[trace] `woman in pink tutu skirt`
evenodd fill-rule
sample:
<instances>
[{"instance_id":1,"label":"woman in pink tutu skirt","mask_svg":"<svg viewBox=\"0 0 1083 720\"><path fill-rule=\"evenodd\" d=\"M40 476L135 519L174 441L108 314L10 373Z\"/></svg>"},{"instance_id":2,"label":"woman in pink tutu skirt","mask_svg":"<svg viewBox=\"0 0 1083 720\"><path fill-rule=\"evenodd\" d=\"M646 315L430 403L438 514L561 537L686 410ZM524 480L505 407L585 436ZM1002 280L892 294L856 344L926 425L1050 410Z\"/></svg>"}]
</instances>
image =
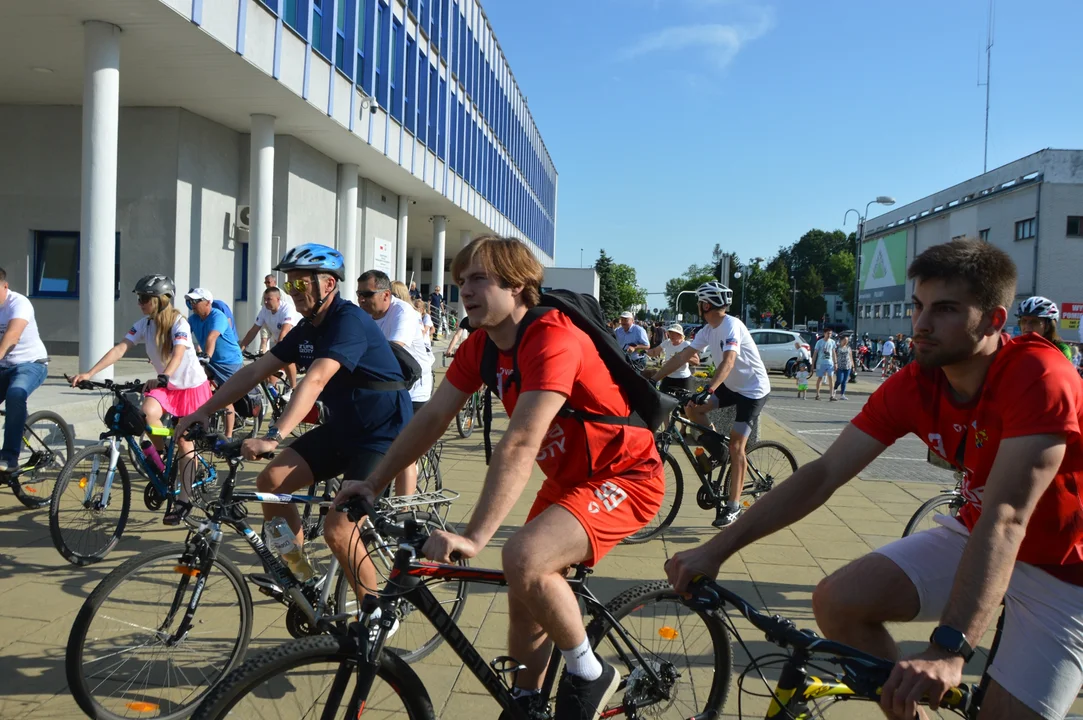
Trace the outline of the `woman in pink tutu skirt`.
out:
<instances>
[{"instance_id":1,"label":"woman in pink tutu skirt","mask_svg":"<svg viewBox=\"0 0 1083 720\"><path fill-rule=\"evenodd\" d=\"M87 372L76 375L71 381L74 386L113 365L132 347L140 342L145 343L148 357L158 377L147 382L142 407L148 425L161 428L164 412L178 418L192 413L211 397L211 388L205 372L199 362L193 345L189 323L172 304L175 293L174 281L163 275L148 275L139 280L133 291L144 316L135 323L122 341L112 348ZM191 481L190 469L193 458L194 444L178 438L176 451L180 457L179 474L187 481L181 483L180 494L163 519L166 525L178 525L193 509L186 489ZM164 438L152 435L151 440L160 455L164 449Z\"/></svg>"}]
</instances>

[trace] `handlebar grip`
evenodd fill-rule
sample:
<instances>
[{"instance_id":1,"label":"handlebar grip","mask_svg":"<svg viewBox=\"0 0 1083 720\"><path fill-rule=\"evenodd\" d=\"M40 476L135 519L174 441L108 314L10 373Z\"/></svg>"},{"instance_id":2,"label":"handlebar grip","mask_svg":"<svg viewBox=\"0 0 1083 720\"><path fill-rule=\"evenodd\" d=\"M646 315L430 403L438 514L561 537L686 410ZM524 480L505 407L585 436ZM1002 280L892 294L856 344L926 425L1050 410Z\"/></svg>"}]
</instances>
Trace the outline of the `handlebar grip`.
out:
<instances>
[{"instance_id":1,"label":"handlebar grip","mask_svg":"<svg viewBox=\"0 0 1083 720\"><path fill-rule=\"evenodd\" d=\"M452 563L459 563L462 559L462 554L457 551L453 551L450 556Z\"/></svg>"},{"instance_id":2,"label":"handlebar grip","mask_svg":"<svg viewBox=\"0 0 1083 720\"><path fill-rule=\"evenodd\" d=\"M375 511L370 502L364 497L357 496L349 499L343 504L336 507L337 511L346 513L351 522L357 523L364 517L372 517Z\"/></svg>"},{"instance_id":3,"label":"handlebar grip","mask_svg":"<svg viewBox=\"0 0 1083 720\"><path fill-rule=\"evenodd\" d=\"M722 601L718 592L714 589L712 581L704 575L699 575L694 578L688 586L687 591L691 596L686 602L691 608L703 610L714 610L720 607Z\"/></svg>"}]
</instances>

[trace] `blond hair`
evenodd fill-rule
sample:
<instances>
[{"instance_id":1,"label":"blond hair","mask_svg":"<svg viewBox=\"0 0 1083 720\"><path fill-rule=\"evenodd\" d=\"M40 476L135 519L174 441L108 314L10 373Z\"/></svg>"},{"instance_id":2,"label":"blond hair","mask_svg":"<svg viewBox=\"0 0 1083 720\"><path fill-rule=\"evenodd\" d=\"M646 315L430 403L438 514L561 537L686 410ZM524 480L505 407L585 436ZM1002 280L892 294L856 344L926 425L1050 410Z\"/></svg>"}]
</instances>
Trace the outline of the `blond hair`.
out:
<instances>
[{"instance_id":1,"label":"blond hair","mask_svg":"<svg viewBox=\"0 0 1083 720\"><path fill-rule=\"evenodd\" d=\"M168 364L174 348L172 328L177 319L181 317L181 313L173 307L171 299L168 295L160 295L153 298L156 306L149 318L155 325L155 343L163 363Z\"/></svg>"},{"instance_id":2,"label":"blond hair","mask_svg":"<svg viewBox=\"0 0 1083 720\"><path fill-rule=\"evenodd\" d=\"M406 302L412 302L412 298L410 296L408 287L403 282L395 280L391 284L391 288L390 288L392 295Z\"/></svg>"},{"instance_id":3,"label":"blond hair","mask_svg":"<svg viewBox=\"0 0 1083 720\"><path fill-rule=\"evenodd\" d=\"M456 255L451 267L452 278L461 286L463 282L463 274L469 266L476 261L489 275L498 280L502 288L522 288L521 297L527 307L534 307L539 303L544 272L544 268L525 245L517 239L490 235L485 235L474 239Z\"/></svg>"}]
</instances>

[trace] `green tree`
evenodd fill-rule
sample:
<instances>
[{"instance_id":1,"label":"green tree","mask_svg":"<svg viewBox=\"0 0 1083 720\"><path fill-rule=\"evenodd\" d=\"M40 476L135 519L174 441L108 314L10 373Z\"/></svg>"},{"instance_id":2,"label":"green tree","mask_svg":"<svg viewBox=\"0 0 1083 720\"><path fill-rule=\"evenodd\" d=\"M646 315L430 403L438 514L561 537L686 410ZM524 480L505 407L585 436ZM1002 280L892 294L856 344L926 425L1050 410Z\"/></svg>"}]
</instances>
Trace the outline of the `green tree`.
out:
<instances>
[{"instance_id":1,"label":"green tree","mask_svg":"<svg viewBox=\"0 0 1083 720\"><path fill-rule=\"evenodd\" d=\"M612 268L612 274L615 279L621 312L636 306L646 305L646 290L638 285L635 269L625 264L614 264Z\"/></svg>"},{"instance_id":2,"label":"green tree","mask_svg":"<svg viewBox=\"0 0 1083 720\"><path fill-rule=\"evenodd\" d=\"M691 266L687 272L680 278L674 278L667 281L665 292L668 307L672 308L680 292L689 290L694 291L702 284L717 279L711 272L696 274L703 270L702 266ZM682 295L676 312L685 313L686 317L690 316L694 317L698 316L698 308L695 293Z\"/></svg>"},{"instance_id":3,"label":"green tree","mask_svg":"<svg viewBox=\"0 0 1083 720\"><path fill-rule=\"evenodd\" d=\"M803 275L799 277L799 285L797 315L798 320L806 319L820 321L826 310L826 302L823 297L824 289L824 283L818 269L813 266L806 269Z\"/></svg>"},{"instance_id":4,"label":"green tree","mask_svg":"<svg viewBox=\"0 0 1083 720\"><path fill-rule=\"evenodd\" d=\"M855 277L855 259L853 254L848 252L838 252L829 259L830 275L834 282L835 289L842 295L848 312L853 313L853 301Z\"/></svg>"},{"instance_id":5,"label":"green tree","mask_svg":"<svg viewBox=\"0 0 1083 720\"><path fill-rule=\"evenodd\" d=\"M785 265L776 259L762 269L756 268L750 275L746 290L750 306L760 315L769 312L777 319L782 319L789 307L789 277Z\"/></svg>"},{"instance_id":6,"label":"green tree","mask_svg":"<svg viewBox=\"0 0 1083 720\"><path fill-rule=\"evenodd\" d=\"M594 267L599 277L599 302L606 317L611 319L618 317L622 310L617 282L614 271L614 265L611 258L607 254L603 248Z\"/></svg>"}]
</instances>

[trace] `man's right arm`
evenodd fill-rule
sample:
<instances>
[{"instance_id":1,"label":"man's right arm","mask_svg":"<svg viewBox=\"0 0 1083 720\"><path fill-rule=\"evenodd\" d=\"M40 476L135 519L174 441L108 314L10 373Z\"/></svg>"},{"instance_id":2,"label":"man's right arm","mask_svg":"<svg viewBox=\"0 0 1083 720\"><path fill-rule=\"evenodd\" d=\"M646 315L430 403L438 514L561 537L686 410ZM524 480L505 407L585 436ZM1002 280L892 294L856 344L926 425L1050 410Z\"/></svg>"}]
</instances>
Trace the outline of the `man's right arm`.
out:
<instances>
[{"instance_id":1,"label":"man's right arm","mask_svg":"<svg viewBox=\"0 0 1083 720\"><path fill-rule=\"evenodd\" d=\"M731 526L700 547L676 554L665 566L670 583L679 591L683 591L689 582L701 574L715 579L722 564L741 549L802 519L824 504L837 489L854 477L886 448L884 444L850 424L820 458L799 468L794 474L756 502Z\"/></svg>"},{"instance_id":2,"label":"man's right arm","mask_svg":"<svg viewBox=\"0 0 1083 720\"><path fill-rule=\"evenodd\" d=\"M253 325L240 342L240 346L242 350L246 349L251 342L259 332L260 328L260 324L253 324Z\"/></svg>"}]
</instances>

